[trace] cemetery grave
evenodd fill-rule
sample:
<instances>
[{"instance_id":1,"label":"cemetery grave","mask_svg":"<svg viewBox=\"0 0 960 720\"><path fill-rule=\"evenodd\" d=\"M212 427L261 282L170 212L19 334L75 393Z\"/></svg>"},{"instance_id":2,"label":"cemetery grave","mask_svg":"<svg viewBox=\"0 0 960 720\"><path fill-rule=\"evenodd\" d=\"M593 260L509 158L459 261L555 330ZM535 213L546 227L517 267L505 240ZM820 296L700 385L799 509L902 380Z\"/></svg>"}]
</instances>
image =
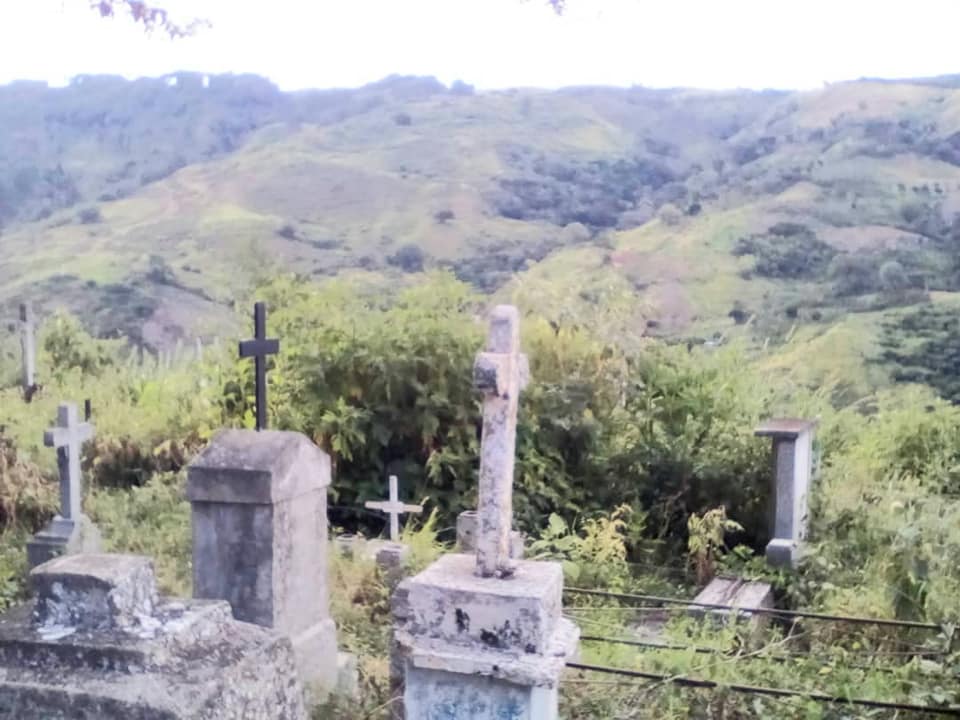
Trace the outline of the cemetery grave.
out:
<instances>
[{"instance_id":1,"label":"cemetery grave","mask_svg":"<svg viewBox=\"0 0 960 720\"><path fill-rule=\"evenodd\" d=\"M402 537L398 515L425 509L402 501L398 478L390 475L388 501L363 500L367 509L388 514L390 559L347 558L328 549L327 494L349 459L339 436L291 429L290 384L317 367L297 339L267 339L265 304L256 303L254 339L240 343L239 359L198 351L195 365L159 367L160 380L138 377L138 369L111 365L110 379L40 373L51 378L27 405L21 392L17 406L44 417L56 394L83 398L88 390L97 413L98 434L65 402L45 439L56 455L61 482L59 513L32 543L57 534L63 555L34 571L32 592L17 590L13 609L0 619L0 654L10 685L0 684L0 710L90 702L77 717L126 717L128 683L137 671L97 677L97 698L43 691L41 704L18 685L49 666L23 663L23 657L43 657L55 673L87 678L103 656L148 664L173 689L152 701L171 717L193 717L179 695L186 682L157 648L177 647L198 658L204 643L231 634L231 663L195 669L219 717L242 717L267 695L288 697L262 717L307 717L297 698L324 703L314 717L490 718L686 717L727 711L731 717L918 717L959 714L950 610L936 575L922 592L904 584L894 589L930 606L854 611L858 584L841 584L863 570L823 551L824 537L839 530L817 520L825 480L813 474L814 422L755 417L736 432L765 465L767 540L751 554L733 552L722 533L692 554L630 535L630 513L610 509L584 518L547 516L538 527L525 522L529 493L528 393L544 392L520 347L521 315L510 305L493 309L486 341L472 362L459 365L478 400L476 468L458 510L445 515L457 545L442 547L428 522L409 521ZM81 481L106 422L110 434L136 413L113 418L119 400L106 391L126 371L145 397L167 377L195 375L162 399L209 423L190 456L165 487L158 472L137 487L116 490L92 486L83 505ZM103 510L127 495L154 508L166 486L188 499L170 498L168 525L142 528L145 537L119 531L126 520ZM161 600L148 555L192 571L189 587ZM85 509L98 523L108 555L72 541ZM932 497L915 511L926 522L935 511L944 524L960 516L954 500ZM186 556L167 556L164 544L143 548L171 526L186 530ZM412 540L427 533L434 559L409 559L398 541ZM850 600L846 613L823 603L822 588L804 589L813 581ZM29 447L18 412L3 418L19 447ZM197 638L178 635L184 623L207 628ZM433 496L413 480L406 496ZM710 568L707 578L692 577L689 564ZM68 664L60 647L89 660ZM257 686L245 666L261 668ZM216 403L204 402L210 391L225 395ZM104 595L128 600L104 604ZM253 372L241 359L254 357Z\"/></svg>"}]
</instances>

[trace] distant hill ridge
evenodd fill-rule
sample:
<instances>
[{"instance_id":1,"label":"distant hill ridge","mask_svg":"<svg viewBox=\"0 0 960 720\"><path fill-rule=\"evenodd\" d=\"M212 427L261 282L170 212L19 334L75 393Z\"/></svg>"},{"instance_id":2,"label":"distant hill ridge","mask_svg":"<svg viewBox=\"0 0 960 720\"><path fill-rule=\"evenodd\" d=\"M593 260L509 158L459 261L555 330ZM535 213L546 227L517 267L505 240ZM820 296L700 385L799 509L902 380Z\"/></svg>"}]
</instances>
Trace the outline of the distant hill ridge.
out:
<instances>
[{"instance_id":1,"label":"distant hill ridge","mask_svg":"<svg viewBox=\"0 0 960 720\"><path fill-rule=\"evenodd\" d=\"M524 89L477 93L461 82L449 88L432 78L393 77L358 89L283 93L262 77L180 73L158 79L78 78L64 89L22 82L0 88L0 304L29 296L42 305L67 304L100 333L120 332L157 347L218 324L259 274L285 268L316 279L346 274L386 290L417 279L420 270L445 267L480 289L584 323L613 307L622 308L628 332L718 342L744 332L760 341L805 337L812 343L844 328L858 365L875 355L881 326L891 327L891 313L952 300L960 285L960 91L957 76L906 81L861 80L804 92L577 87L554 91Z\"/></svg>"}]
</instances>

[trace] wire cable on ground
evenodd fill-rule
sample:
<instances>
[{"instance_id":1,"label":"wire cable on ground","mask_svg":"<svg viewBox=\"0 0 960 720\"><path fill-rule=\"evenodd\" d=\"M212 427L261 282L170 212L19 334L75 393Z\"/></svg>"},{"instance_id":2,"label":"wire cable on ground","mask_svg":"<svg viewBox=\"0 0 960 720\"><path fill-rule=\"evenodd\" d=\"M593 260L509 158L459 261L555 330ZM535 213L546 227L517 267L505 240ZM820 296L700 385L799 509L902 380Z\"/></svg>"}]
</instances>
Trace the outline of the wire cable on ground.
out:
<instances>
[{"instance_id":1,"label":"wire cable on ground","mask_svg":"<svg viewBox=\"0 0 960 720\"><path fill-rule=\"evenodd\" d=\"M936 707L894 702L841 697L817 692L797 691L778 688L720 683L715 681L667 675L642 671L572 662L567 662L568 668L592 672L624 676L651 681L655 681L687 687L712 690L725 689L733 692L783 698L790 697L797 697L824 703L916 712L934 715L944 715L960 717L960 706Z\"/></svg>"},{"instance_id":2,"label":"wire cable on ground","mask_svg":"<svg viewBox=\"0 0 960 720\"><path fill-rule=\"evenodd\" d=\"M622 593L576 588L565 588L564 592L577 595L584 595L662 604L683 605L688 607L737 612L746 615L768 615L789 618L802 618L822 621L855 624L866 624L890 627L899 627L937 631L942 631L941 624L851 616L842 616L803 611L786 610L771 608L747 608L721 604L705 603L685 599ZM618 609L625 610L637 609L630 607L622 608L606 608L612 610ZM569 611L577 608L568 608Z\"/></svg>"}]
</instances>

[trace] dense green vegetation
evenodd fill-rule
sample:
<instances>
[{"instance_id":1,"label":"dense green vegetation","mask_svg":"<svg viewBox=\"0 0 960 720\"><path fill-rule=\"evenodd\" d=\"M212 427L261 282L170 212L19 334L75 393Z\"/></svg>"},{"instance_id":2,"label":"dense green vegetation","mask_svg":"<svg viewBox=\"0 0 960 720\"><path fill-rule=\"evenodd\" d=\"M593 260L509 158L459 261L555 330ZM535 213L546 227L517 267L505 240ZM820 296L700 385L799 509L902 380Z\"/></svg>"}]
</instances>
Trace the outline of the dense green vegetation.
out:
<instances>
[{"instance_id":1,"label":"dense green vegetation","mask_svg":"<svg viewBox=\"0 0 960 720\"><path fill-rule=\"evenodd\" d=\"M685 596L716 571L732 570L773 580L786 605L831 612L941 623L942 633L813 624L771 626L765 633L743 624L719 628L679 615L665 625L659 642L715 648L719 655L586 642L584 660L676 675L927 704L960 701L953 675L960 661L954 653L911 660L895 655L909 648L943 652L959 614L960 571L954 561L960 537L960 412L922 387L889 389L844 406L829 386L811 391L769 368L774 356L741 344L724 347L670 345L651 339L632 349L606 336L603 323L556 325L532 312L524 316L523 336L534 380L521 401L516 489L517 525L529 533L531 555L562 560L570 585ZM484 299L449 275L437 274L388 296L344 282L317 284L288 277L271 280L257 290L271 306L270 328L284 340L270 375L273 425L305 432L333 454L335 471L332 504L351 507L382 493L385 474L397 473L405 499L425 500L433 514L421 529L407 528L420 565L436 553L456 512L475 501L479 407L469 368L482 340ZM183 464L217 427L251 424L251 367L211 347L200 362L185 353L167 369L139 365L121 340L94 340L65 315L42 325L41 374L48 382L30 405L15 386L0 390L2 543L0 597L7 603L23 595L23 539L49 517L55 501L52 456L39 442L59 400L92 398L99 434L85 449L89 513L101 524L110 548L154 555L165 591L189 593L189 509L182 496ZM821 474L814 489L812 551L798 573L771 573L755 553L764 546L769 444L752 436L756 422L772 414L817 415ZM565 718L742 717L855 717L856 711L804 701L777 702L729 693L708 693L661 684L649 687L593 685L594 677L572 672L564 686ZM386 701L388 636L387 590L373 567L338 560L335 605L344 644L361 655L366 714ZM622 636L645 616L627 612L619 601L569 597L567 610L591 635ZM375 534L382 528L367 516L334 512L334 523ZM354 707L340 711L343 718L361 717ZM800 653L784 665L782 653Z\"/></svg>"}]
</instances>

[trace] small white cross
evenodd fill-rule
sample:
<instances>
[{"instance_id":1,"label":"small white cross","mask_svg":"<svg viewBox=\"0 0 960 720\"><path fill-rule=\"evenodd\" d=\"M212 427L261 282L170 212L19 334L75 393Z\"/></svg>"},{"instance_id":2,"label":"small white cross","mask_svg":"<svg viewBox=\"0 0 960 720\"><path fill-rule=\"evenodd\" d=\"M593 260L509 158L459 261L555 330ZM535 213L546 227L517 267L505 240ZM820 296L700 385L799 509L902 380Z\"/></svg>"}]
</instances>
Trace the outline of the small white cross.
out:
<instances>
[{"instance_id":1,"label":"small white cross","mask_svg":"<svg viewBox=\"0 0 960 720\"><path fill-rule=\"evenodd\" d=\"M390 516L390 539L394 542L399 542L399 515L405 513L420 513L424 508L420 505L407 505L400 502L398 488L398 478L392 474L389 478L389 501L369 501L365 503L365 507L380 511Z\"/></svg>"}]
</instances>

